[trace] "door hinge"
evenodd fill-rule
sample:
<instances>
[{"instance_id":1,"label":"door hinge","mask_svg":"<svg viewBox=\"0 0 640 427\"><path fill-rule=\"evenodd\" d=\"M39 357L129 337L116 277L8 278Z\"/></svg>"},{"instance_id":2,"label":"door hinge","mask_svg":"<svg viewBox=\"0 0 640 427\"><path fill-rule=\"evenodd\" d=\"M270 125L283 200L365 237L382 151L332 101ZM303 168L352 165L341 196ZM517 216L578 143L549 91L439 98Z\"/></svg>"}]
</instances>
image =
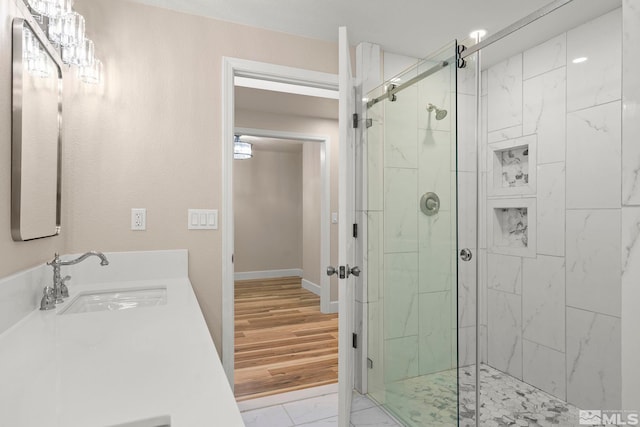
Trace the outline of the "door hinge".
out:
<instances>
[{"instance_id":1,"label":"door hinge","mask_svg":"<svg viewBox=\"0 0 640 427\"><path fill-rule=\"evenodd\" d=\"M366 128L369 128L373 126L373 119L369 118L368 118L365 120Z\"/></svg>"},{"instance_id":2,"label":"door hinge","mask_svg":"<svg viewBox=\"0 0 640 427\"><path fill-rule=\"evenodd\" d=\"M358 236L358 224L354 223L353 226L353 233L352 233L354 238L357 238Z\"/></svg>"},{"instance_id":3,"label":"door hinge","mask_svg":"<svg viewBox=\"0 0 640 427\"><path fill-rule=\"evenodd\" d=\"M358 125L359 117L357 113L354 113L352 117L352 127L354 128L358 128Z\"/></svg>"},{"instance_id":4,"label":"door hinge","mask_svg":"<svg viewBox=\"0 0 640 427\"><path fill-rule=\"evenodd\" d=\"M358 347L358 337L357 333L352 333L352 347L355 349L359 348Z\"/></svg>"},{"instance_id":5,"label":"door hinge","mask_svg":"<svg viewBox=\"0 0 640 427\"><path fill-rule=\"evenodd\" d=\"M231 258L231 262L234 263L234 254L232 254Z\"/></svg>"}]
</instances>

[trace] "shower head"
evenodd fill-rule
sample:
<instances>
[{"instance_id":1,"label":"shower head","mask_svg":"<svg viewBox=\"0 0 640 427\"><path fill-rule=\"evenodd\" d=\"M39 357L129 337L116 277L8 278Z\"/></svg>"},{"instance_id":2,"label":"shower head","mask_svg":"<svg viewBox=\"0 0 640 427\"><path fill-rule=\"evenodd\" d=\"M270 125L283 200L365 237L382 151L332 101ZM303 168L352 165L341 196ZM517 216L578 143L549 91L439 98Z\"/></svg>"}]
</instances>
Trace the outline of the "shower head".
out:
<instances>
[{"instance_id":1,"label":"shower head","mask_svg":"<svg viewBox=\"0 0 640 427\"><path fill-rule=\"evenodd\" d=\"M436 115L435 116L436 120L440 120L444 119L447 115L447 110L443 109L440 109L434 105L430 103L429 103L427 107L427 111L431 112L435 111Z\"/></svg>"}]
</instances>

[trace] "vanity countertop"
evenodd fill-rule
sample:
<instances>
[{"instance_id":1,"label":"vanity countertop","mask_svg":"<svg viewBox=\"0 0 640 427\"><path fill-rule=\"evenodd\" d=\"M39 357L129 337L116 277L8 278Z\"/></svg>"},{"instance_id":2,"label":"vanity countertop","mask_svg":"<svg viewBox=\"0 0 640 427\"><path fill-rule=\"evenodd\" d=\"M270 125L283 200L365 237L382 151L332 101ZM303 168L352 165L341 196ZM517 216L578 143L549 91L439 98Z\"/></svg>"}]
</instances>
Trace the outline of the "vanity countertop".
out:
<instances>
[{"instance_id":1,"label":"vanity countertop","mask_svg":"<svg viewBox=\"0 0 640 427\"><path fill-rule=\"evenodd\" d=\"M188 278L172 278L123 282L111 282L69 287L71 295L64 304L51 311L35 310L0 336L0 427L104 427L161 416L171 416L171 427L244 426L238 408ZM167 305L124 310L59 315L78 293L104 289L122 289L132 287L152 287L160 285L167 287Z\"/></svg>"}]
</instances>

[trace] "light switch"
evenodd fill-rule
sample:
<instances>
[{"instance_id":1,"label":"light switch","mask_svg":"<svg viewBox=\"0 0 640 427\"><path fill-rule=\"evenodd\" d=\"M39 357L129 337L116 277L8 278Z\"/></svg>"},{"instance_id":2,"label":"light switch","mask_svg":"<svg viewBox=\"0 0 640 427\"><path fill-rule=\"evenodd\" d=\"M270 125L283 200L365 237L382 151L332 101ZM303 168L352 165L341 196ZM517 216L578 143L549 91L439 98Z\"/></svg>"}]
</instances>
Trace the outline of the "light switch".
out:
<instances>
[{"instance_id":1,"label":"light switch","mask_svg":"<svg viewBox=\"0 0 640 427\"><path fill-rule=\"evenodd\" d=\"M207 225L212 227L217 228L217 212L209 212L208 214Z\"/></svg>"},{"instance_id":2,"label":"light switch","mask_svg":"<svg viewBox=\"0 0 640 427\"><path fill-rule=\"evenodd\" d=\"M203 209L188 209L188 230L209 230L218 228L217 224L218 212L217 210Z\"/></svg>"},{"instance_id":3,"label":"light switch","mask_svg":"<svg viewBox=\"0 0 640 427\"><path fill-rule=\"evenodd\" d=\"M338 222L338 213L336 212L332 212L331 217L331 223L333 224L337 224Z\"/></svg>"}]
</instances>

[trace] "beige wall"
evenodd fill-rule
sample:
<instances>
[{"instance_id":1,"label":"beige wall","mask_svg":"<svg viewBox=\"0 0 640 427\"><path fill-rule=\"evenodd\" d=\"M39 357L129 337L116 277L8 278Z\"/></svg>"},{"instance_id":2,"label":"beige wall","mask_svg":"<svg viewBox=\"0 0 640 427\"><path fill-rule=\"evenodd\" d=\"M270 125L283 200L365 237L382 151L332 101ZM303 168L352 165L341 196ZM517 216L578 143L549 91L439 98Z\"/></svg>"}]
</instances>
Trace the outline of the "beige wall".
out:
<instances>
[{"instance_id":1,"label":"beige wall","mask_svg":"<svg viewBox=\"0 0 640 427\"><path fill-rule=\"evenodd\" d=\"M330 212L338 212L338 120L275 114L248 110L236 110L235 126L241 127L300 133L304 134L325 136L329 138L329 145L330 205ZM330 224L330 259L331 265L337 265L338 257L338 224ZM331 301L338 301L338 283L334 275L331 280Z\"/></svg>"},{"instance_id":2,"label":"beige wall","mask_svg":"<svg viewBox=\"0 0 640 427\"><path fill-rule=\"evenodd\" d=\"M67 137L68 150L74 158L68 172L74 184L68 215L70 234L69 251L74 252L94 247L105 250L184 248L189 250L189 272L197 297L217 346L221 352L221 231L187 231L186 214L188 208L221 208L221 62L223 55L335 73L337 69L336 44L329 43L167 11L123 1L77 0L76 9L85 15L89 34L95 40L97 51L105 63L106 82L102 91L95 93L76 88L78 95L68 110L76 125ZM144 232L129 231L129 216L131 207L147 207L148 230Z\"/></svg>"},{"instance_id":3,"label":"beige wall","mask_svg":"<svg viewBox=\"0 0 640 427\"><path fill-rule=\"evenodd\" d=\"M189 249L189 274L201 307L217 347L221 352L221 231L187 231L187 208L221 208L221 57L227 56L333 73L337 72L337 44L182 14L119 0L77 0L74 7L86 17L88 35L95 40L97 54L104 62L106 79L101 87L89 87L76 82L73 69L65 83L67 99L65 106L63 237L31 243L12 243L9 234L9 80L8 1L1 2L2 18L0 73L2 96L0 100L2 144L0 241L3 257L1 270L4 274L47 260L56 249L66 252L78 252L90 249L114 251L184 248ZM147 207L147 231L130 231L130 209L134 207Z\"/></svg>"},{"instance_id":4,"label":"beige wall","mask_svg":"<svg viewBox=\"0 0 640 427\"><path fill-rule=\"evenodd\" d=\"M0 2L0 139L0 232L0 277L44 262L56 251L69 253L87 250L119 251L185 248L189 250L189 274L201 307L217 347L221 352L221 231L187 231L187 208L221 208L221 67L223 55L332 73L337 73L337 44L178 13L119 0L77 0L74 7L86 17L88 36L95 41L98 56L103 60L106 79L100 87L87 86L76 81L74 69L65 75L62 236L32 242L14 243L10 236L10 21L14 13L13 0ZM130 231L130 208L143 207L147 209L147 231ZM337 183L334 179L336 195L332 200L332 210L337 210Z\"/></svg>"},{"instance_id":5,"label":"beige wall","mask_svg":"<svg viewBox=\"0 0 640 427\"><path fill-rule=\"evenodd\" d=\"M322 199L321 164L321 144L314 142L305 142L303 146L302 157L303 170L302 185L302 237L304 244L302 258L303 278L319 286L321 283L320 279L321 269L320 263L321 255L321 203Z\"/></svg>"},{"instance_id":6,"label":"beige wall","mask_svg":"<svg viewBox=\"0 0 640 427\"><path fill-rule=\"evenodd\" d=\"M17 16L17 10L13 0L0 1L0 277L6 276L29 267L35 266L53 258L54 251L64 252L65 246L65 235L26 242L13 242L11 235L11 218L10 214L11 206L11 86L12 43L11 38L12 31L11 29L13 17Z\"/></svg>"},{"instance_id":7,"label":"beige wall","mask_svg":"<svg viewBox=\"0 0 640 427\"><path fill-rule=\"evenodd\" d=\"M302 149L295 152L272 151L267 148L254 149L254 155L251 159L234 161L233 170L234 244L234 272L243 272L302 268L303 238L302 234L303 216L302 194L303 190L303 174Z\"/></svg>"}]
</instances>

